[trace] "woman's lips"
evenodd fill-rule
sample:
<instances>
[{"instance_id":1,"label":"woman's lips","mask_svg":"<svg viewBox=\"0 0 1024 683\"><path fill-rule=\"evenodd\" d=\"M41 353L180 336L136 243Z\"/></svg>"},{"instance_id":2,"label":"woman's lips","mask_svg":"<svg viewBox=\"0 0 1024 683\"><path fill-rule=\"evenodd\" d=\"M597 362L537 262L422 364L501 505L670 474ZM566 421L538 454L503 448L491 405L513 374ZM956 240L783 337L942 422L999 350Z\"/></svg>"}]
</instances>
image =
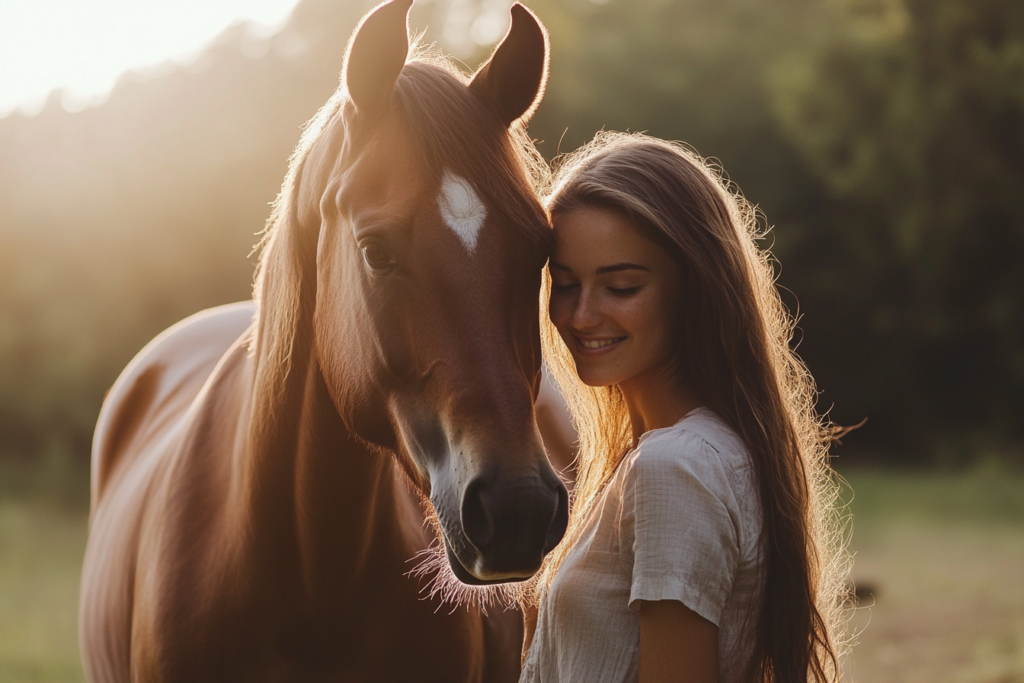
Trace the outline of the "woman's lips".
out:
<instances>
[{"instance_id":1,"label":"woman's lips","mask_svg":"<svg viewBox=\"0 0 1024 683\"><path fill-rule=\"evenodd\" d=\"M610 352L626 339L626 336L612 338L592 339L585 339L575 336L577 352L588 356L599 355Z\"/></svg>"}]
</instances>

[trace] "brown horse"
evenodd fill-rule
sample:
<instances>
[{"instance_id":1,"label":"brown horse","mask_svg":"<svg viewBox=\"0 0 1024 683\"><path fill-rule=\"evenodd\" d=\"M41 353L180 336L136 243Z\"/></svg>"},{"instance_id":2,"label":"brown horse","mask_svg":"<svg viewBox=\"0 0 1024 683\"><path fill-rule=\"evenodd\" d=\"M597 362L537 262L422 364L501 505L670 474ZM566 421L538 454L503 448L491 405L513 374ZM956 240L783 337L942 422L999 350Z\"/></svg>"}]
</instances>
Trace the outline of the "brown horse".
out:
<instances>
[{"instance_id":1,"label":"brown horse","mask_svg":"<svg viewBox=\"0 0 1024 683\"><path fill-rule=\"evenodd\" d=\"M90 534L83 571L80 619L81 645L87 676L96 683L128 681L513 681L518 677L522 619L516 611L439 608L438 602L422 599L407 561L437 539L423 512L434 515L452 573L466 584L486 585L529 578L565 532L567 496L545 457L532 409L540 377L537 292L551 234L528 177L534 157L523 123L540 98L547 70L547 38L536 18L517 4L507 37L471 79L436 58L408 55L407 13L412 0L392 0L366 16L349 44L341 88L309 125L294 155L264 243L253 303L221 307L190 318L157 337L124 371L106 400L95 433Z\"/></svg>"}]
</instances>

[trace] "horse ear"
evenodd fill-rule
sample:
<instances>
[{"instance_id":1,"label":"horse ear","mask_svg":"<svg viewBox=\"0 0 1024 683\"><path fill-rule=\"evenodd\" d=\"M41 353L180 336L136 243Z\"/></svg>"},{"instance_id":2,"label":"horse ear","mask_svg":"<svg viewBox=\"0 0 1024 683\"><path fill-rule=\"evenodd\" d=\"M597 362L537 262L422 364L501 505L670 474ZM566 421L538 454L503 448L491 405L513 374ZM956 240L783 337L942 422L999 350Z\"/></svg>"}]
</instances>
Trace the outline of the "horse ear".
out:
<instances>
[{"instance_id":1,"label":"horse ear","mask_svg":"<svg viewBox=\"0 0 1024 683\"><path fill-rule=\"evenodd\" d=\"M350 96L360 114L377 114L389 105L395 83L406 61L409 45L407 22L412 0L390 0L379 5L365 15L354 31L347 50L343 69L344 81Z\"/></svg>"},{"instance_id":2,"label":"horse ear","mask_svg":"<svg viewBox=\"0 0 1024 683\"><path fill-rule=\"evenodd\" d=\"M539 20L525 7L517 2L511 8L511 23L508 33L496 48L487 62L477 70L469 87L484 99L499 116L505 125L509 125L517 119L530 117L542 98L548 74L549 46L547 32Z\"/></svg>"}]
</instances>

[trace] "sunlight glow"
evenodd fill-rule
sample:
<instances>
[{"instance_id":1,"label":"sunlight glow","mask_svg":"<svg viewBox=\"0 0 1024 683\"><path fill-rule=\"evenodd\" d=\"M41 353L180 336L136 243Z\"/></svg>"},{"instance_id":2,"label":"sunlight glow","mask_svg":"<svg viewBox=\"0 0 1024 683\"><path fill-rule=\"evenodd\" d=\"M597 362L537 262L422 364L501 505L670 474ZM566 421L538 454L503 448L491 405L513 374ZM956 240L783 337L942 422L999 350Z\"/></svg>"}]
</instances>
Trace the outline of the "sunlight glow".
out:
<instances>
[{"instance_id":1,"label":"sunlight glow","mask_svg":"<svg viewBox=\"0 0 1024 683\"><path fill-rule=\"evenodd\" d=\"M445 47L457 56L467 56L480 47L488 48L501 38L508 29L510 0L445 0L446 10L443 31L443 40Z\"/></svg>"},{"instance_id":2,"label":"sunlight glow","mask_svg":"<svg viewBox=\"0 0 1024 683\"><path fill-rule=\"evenodd\" d=\"M25 114L38 113L52 89L64 88L62 103L66 110L75 111L103 102L118 77L126 71L158 65L169 60L187 62L224 29L237 22L248 20L261 26L260 32L270 33L288 18L298 0L0 0L0 118L19 108Z\"/></svg>"}]
</instances>

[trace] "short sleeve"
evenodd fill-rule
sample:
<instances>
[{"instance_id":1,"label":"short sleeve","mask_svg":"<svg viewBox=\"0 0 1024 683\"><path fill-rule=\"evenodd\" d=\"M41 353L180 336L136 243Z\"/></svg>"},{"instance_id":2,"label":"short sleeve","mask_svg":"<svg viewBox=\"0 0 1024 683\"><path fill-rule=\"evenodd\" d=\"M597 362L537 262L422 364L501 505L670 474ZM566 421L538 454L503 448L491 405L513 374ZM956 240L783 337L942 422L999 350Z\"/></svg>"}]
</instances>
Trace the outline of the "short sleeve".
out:
<instances>
[{"instance_id":1,"label":"short sleeve","mask_svg":"<svg viewBox=\"0 0 1024 683\"><path fill-rule=\"evenodd\" d=\"M677 600L718 626L735 580L740 556L736 503L723 462L713 447L696 434L677 430L642 442L625 476L620 523L620 536L623 552L632 549L632 580L629 608L639 611L639 601Z\"/></svg>"}]
</instances>

